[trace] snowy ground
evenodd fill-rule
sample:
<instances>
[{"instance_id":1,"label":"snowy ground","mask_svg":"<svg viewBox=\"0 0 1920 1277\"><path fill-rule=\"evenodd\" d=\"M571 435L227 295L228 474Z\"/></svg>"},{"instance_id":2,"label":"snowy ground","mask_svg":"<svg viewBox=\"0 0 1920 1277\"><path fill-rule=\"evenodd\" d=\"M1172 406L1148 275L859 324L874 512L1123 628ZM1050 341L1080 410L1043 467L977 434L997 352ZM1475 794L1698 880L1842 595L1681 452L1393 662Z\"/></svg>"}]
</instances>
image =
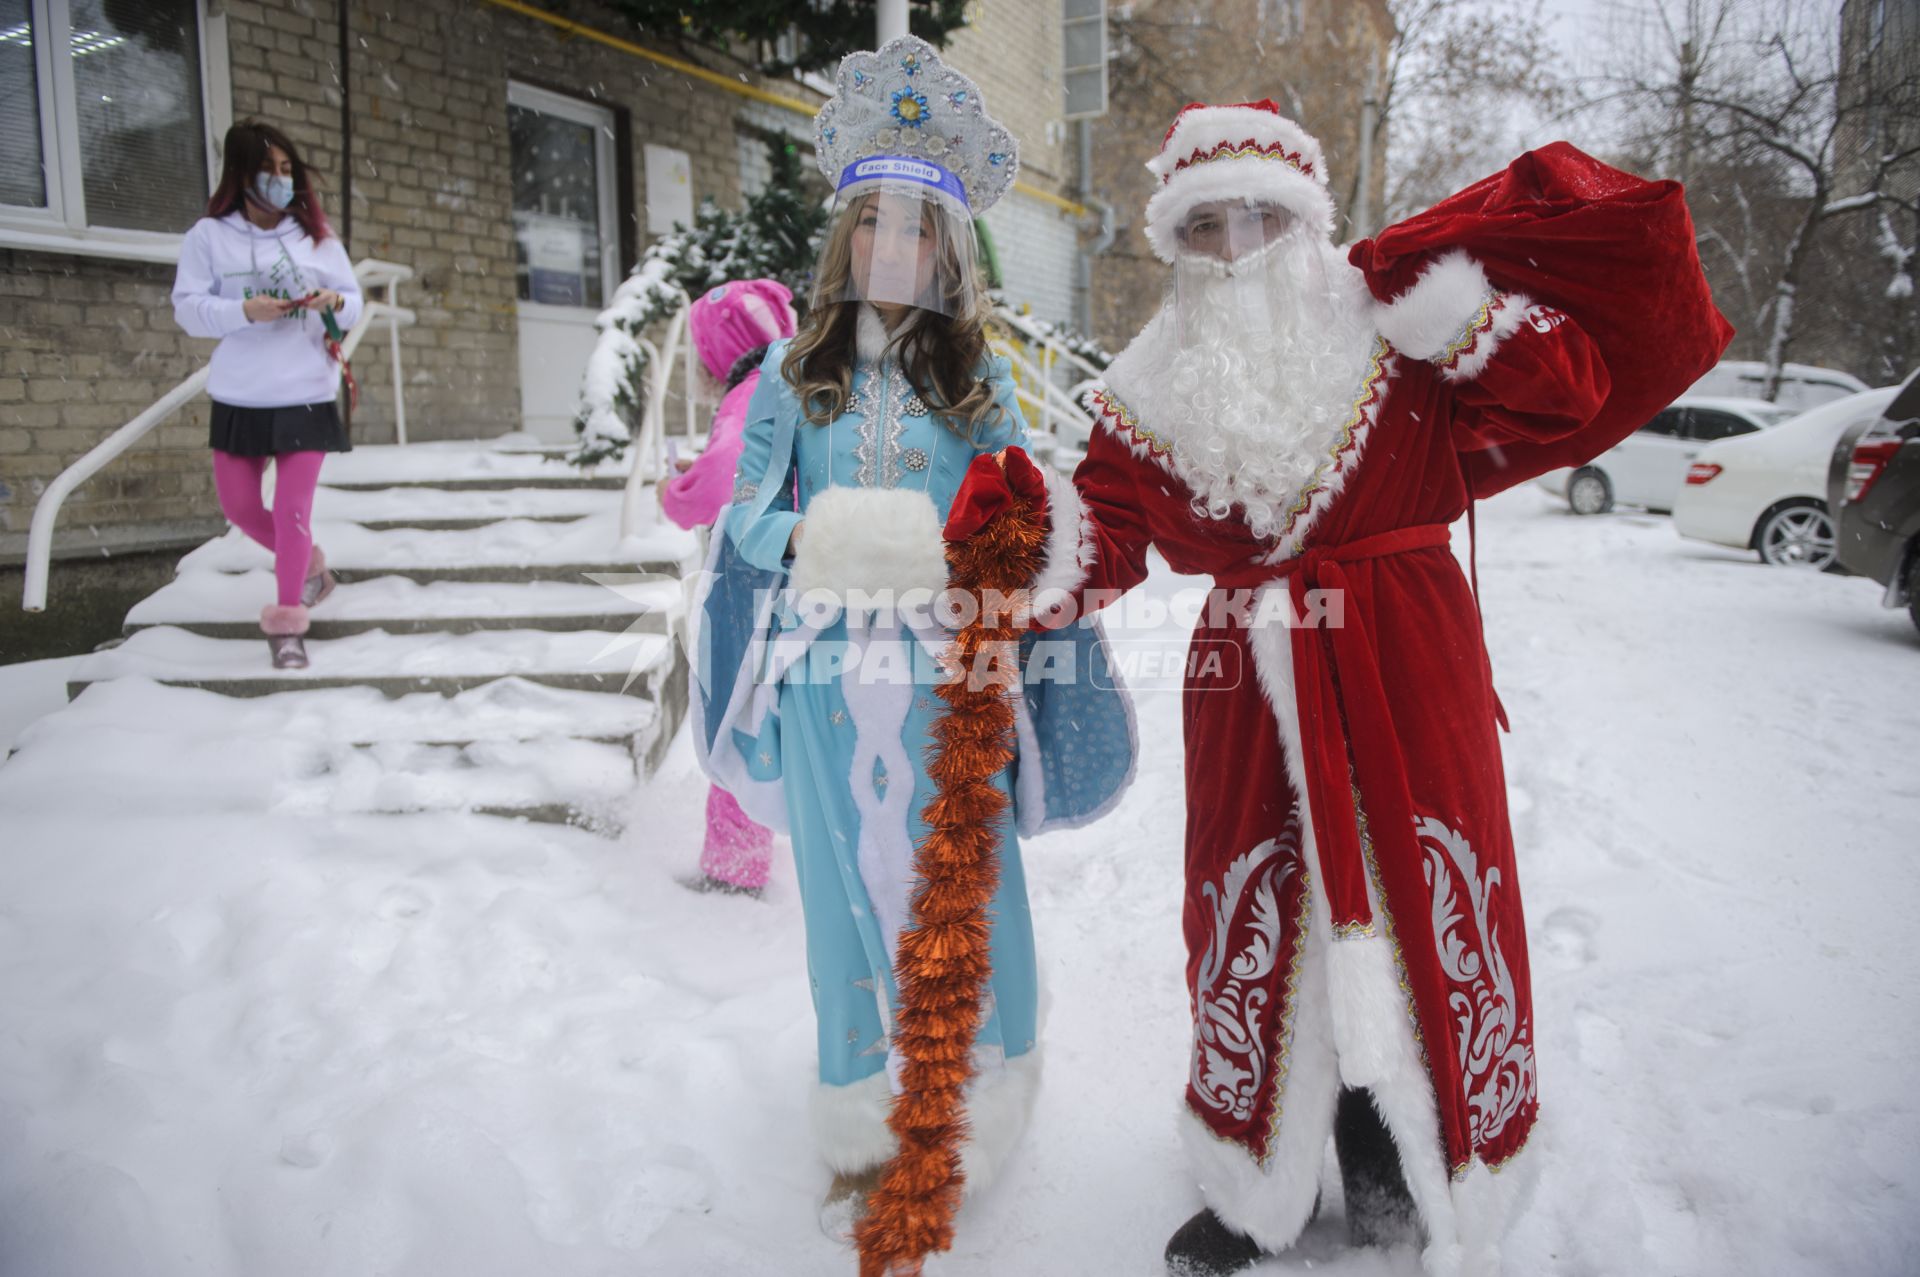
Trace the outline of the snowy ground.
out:
<instances>
[{"instance_id":1,"label":"snowy ground","mask_svg":"<svg viewBox=\"0 0 1920 1277\"><path fill-rule=\"evenodd\" d=\"M809 1158L803 1104L813 1038L791 866L780 862L765 902L695 896L674 885L697 856L703 791L684 747L634 804L625 841L457 815L324 817L282 800L270 775L167 806L150 801L169 769L219 752L162 748L163 735L103 742L89 773L31 765L55 734L29 729L0 789L0 1272L12 1277L720 1274L850 1274L853 1262L813 1222L826 1174ZM1920 894L1920 636L1863 581L1790 573L1677 540L1664 518L1574 519L1529 488L1483 507L1480 565L1496 678L1517 729L1507 747L1533 947L1543 1095L1552 1124L1548 1174L1509 1251L1509 1276L1911 1273L1920 1245L1920 1118L1909 1095L1920 1036L1904 917ZM1045 1083L1021 1158L963 1217L956 1252L929 1270L966 1276L1155 1274L1164 1239L1197 1205L1174 1138L1187 1020L1177 921L1181 812L1176 701L1165 691L1142 694L1143 776L1120 811L1093 829L1032 841L1026 856L1050 1009ZM1261 1271L1413 1277L1413 1255L1345 1256L1322 1223L1297 1257ZM35 692L17 676L0 683L3 728Z\"/></svg>"}]
</instances>

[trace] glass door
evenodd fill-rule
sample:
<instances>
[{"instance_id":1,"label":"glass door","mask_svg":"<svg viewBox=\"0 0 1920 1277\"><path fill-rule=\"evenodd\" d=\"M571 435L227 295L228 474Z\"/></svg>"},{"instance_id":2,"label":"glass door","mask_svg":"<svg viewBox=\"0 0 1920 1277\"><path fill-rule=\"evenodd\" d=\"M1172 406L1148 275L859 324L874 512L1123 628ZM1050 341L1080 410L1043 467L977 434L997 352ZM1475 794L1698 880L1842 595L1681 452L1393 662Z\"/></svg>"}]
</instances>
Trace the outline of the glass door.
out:
<instances>
[{"instance_id":1,"label":"glass door","mask_svg":"<svg viewBox=\"0 0 1920 1277\"><path fill-rule=\"evenodd\" d=\"M571 423L582 377L596 336L592 323L618 283L613 112L603 107L515 82L509 86L509 121L521 382L525 428L544 439L561 442L573 439Z\"/></svg>"}]
</instances>

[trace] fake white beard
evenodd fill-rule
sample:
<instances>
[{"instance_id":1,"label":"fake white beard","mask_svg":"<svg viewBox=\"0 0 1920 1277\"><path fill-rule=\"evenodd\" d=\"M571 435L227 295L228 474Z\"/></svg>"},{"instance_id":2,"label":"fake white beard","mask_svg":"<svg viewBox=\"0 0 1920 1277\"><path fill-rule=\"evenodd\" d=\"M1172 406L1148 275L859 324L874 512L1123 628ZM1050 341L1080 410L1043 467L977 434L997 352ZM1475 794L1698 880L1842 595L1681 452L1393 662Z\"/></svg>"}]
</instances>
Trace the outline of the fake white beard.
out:
<instances>
[{"instance_id":1,"label":"fake white beard","mask_svg":"<svg viewBox=\"0 0 1920 1277\"><path fill-rule=\"evenodd\" d=\"M1210 259L1181 259L1175 294L1108 371L1106 380L1120 401L1156 436L1172 444L1171 465L1195 495L1195 513L1220 520L1238 512L1257 537L1282 532L1288 507L1330 456L1335 433L1349 413L1374 342L1371 298L1360 275L1330 243L1312 234L1291 235L1231 267Z\"/></svg>"}]
</instances>

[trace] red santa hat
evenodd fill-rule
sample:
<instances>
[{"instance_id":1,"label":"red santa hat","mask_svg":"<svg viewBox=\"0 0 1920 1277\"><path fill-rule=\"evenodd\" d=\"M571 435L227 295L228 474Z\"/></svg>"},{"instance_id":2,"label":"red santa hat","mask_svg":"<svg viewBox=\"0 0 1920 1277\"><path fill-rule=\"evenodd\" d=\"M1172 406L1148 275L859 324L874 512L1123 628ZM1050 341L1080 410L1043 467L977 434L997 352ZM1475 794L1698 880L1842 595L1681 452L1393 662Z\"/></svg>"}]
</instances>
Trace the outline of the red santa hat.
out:
<instances>
[{"instance_id":1,"label":"red santa hat","mask_svg":"<svg viewBox=\"0 0 1920 1277\"><path fill-rule=\"evenodd\" d=\"M1146 164L1161 184L1146 206L1147 234L1157 256L1171 264L1178 250L1177 231L1196 204L1227 199L1246 199L1275 202L1324 235L1332 235L1333 205L1328 193L1324 158L1319 142L1294 122L1283 117L1273 100L1225 105L1191 104L1182 109L1169 129L1159 153Z\"/></svg>"}]
</instances>

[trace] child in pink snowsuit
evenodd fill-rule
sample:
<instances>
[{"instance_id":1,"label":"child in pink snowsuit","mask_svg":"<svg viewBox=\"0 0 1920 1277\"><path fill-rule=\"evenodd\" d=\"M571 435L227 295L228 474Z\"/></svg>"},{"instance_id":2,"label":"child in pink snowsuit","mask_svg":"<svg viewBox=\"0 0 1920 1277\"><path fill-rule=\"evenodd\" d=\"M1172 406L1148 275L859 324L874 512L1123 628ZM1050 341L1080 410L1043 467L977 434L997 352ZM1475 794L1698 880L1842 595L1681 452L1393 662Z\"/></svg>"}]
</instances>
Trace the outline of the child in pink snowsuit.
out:
<instances>
[{"instance_id":1,"label":"child in pink snowsuit","mask_svg":"<svg viewBox=\"0 0 1920 1277\"><path fill-rule=\"evenodd\" d=\"M747 408L760 378L759 364L770 342L793 335L796 326L789 289L773 280L758 279L716 286L692 304L689 322L693 343L710 375L728 389L714 417L707 448L693 463L659 490L664 513L683 529L710 525L731 501ZM729 793L713 785L707 802L707 827L701 864L703 888L758 894L768 878L772 833L747 817Z\"/></svg>"}]
</instances>

